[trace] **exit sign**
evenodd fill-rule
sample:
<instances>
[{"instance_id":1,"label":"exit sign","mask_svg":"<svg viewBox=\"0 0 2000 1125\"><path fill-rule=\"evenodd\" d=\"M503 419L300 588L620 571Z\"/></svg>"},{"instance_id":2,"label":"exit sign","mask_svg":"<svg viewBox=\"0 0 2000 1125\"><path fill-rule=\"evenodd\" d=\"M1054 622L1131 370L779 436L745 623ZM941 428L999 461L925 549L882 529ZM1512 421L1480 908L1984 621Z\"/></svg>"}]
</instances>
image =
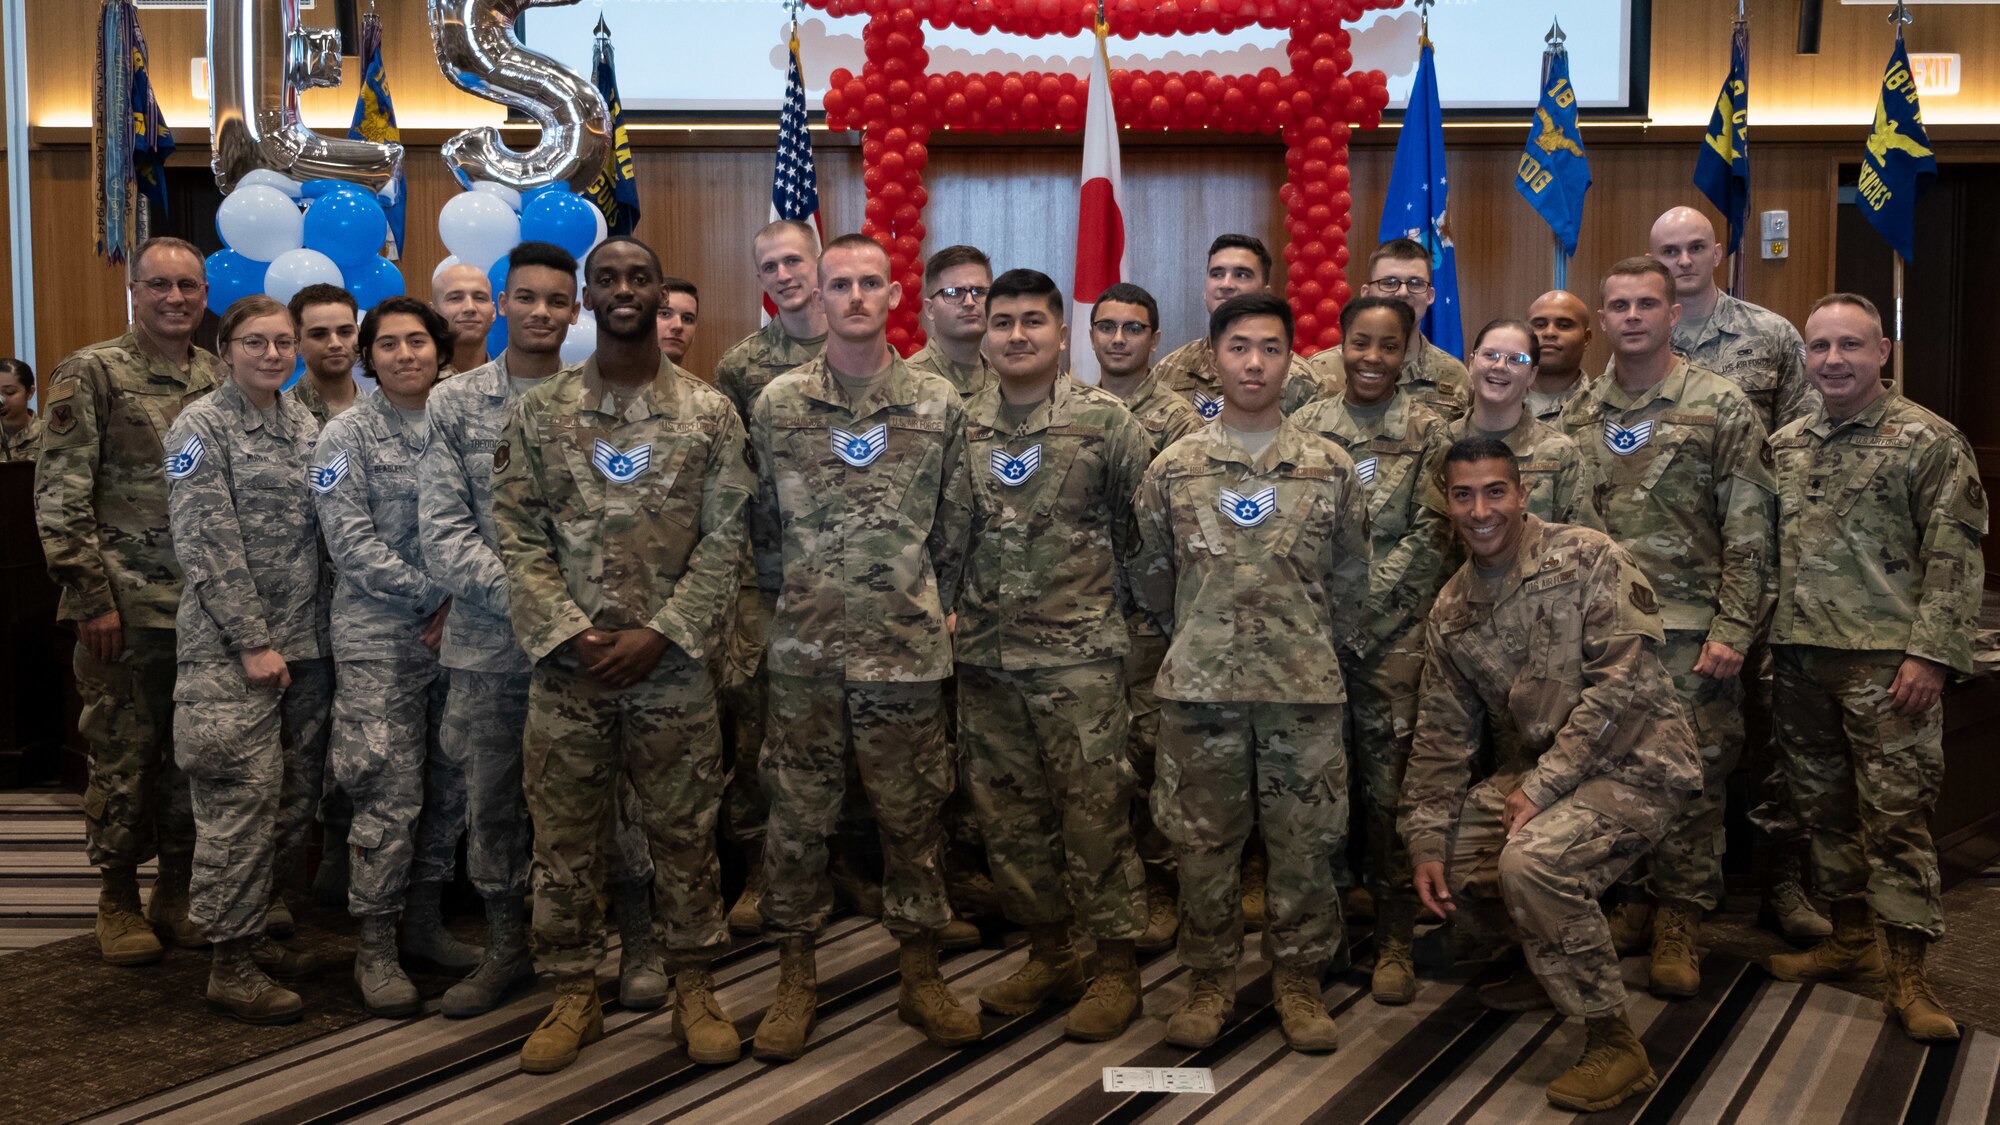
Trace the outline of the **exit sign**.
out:
<instances>
[{"instance_id":1,"label":"exit sign","mask_svg":"<svg viewBox=\"0 0 2000 1125\"><path fill-rule=\"evenodd\" d=\"M1961 80L1961 56L1956 53L1911 53L1909 57L1910 67L1917 84L1919 96L1949 96L1959 93Z\"/></svg>"}]
</instances>

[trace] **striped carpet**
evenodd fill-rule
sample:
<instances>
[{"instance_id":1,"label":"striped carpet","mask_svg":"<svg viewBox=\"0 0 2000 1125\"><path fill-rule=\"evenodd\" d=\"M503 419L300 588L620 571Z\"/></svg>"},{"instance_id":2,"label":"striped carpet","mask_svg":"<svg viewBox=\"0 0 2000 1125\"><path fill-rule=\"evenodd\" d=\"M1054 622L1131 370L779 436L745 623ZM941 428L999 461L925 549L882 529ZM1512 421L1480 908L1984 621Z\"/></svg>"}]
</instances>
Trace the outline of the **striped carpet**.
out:
<instances>
[{"instance_id":1,"label":"striped carpet","mask_svg":"<svg viewBox=\"0 0 2000 1125\"><path fill-rule=\"evenodd\" d=\"M81 801L77 795L52 787L0 792L0 955L93 931L99 878L96 870L86 862ZM141 893L149 890L156 866L150 862L140 868Z\"/></svg>"}]
</instances>

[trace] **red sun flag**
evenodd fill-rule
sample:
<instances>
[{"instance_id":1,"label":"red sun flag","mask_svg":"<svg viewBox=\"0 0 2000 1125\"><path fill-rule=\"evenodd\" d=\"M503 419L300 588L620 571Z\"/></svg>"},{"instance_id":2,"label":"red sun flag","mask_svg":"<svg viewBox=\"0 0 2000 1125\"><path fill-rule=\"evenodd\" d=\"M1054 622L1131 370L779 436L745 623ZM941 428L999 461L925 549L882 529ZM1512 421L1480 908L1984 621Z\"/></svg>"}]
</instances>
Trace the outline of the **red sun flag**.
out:
<instances>
[{"instance_id":1,"label":"red sun flag","mask_svg":"<svg viewBox=\"0 0 2000 1125\"><path fill-rule=\"evenodd\" d=\"M1104 27L1099 25L1085 109L1085 133L1080 192L1075 276L1072 291L1070 366L1076 379L1094 384L1099 380L1098 363L1090 345L1089 311L1105 288L1122 280L1126 272L1125 230L1122 209L1121 169L1114 101L1111 93Z\"/></svg>"}]
</instances>

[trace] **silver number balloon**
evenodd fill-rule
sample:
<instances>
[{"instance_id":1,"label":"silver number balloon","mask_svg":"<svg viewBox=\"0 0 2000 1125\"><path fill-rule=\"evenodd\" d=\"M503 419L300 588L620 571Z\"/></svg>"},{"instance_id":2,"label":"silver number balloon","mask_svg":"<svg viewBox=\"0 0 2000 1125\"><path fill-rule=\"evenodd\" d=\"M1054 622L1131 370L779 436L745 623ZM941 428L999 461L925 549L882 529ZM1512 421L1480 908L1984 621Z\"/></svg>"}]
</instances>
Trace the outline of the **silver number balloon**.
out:
<instances>
[{"instance_id":1,"label":"silver number balloon","mask_svg":"<svg viewBox=\"0 0 2000 1125\"><path fill-rule=\"evenodd\" d=\"M210 0L208 52L211 67L212 165L219 187L227 195L247 173L263 167L297 180L337 179L379 190L393 179L403 158L402 145L325 136L304 126L299 114L299 92L305 89L339 86L342 70L337 31L301 27L297 0Z\"/></svg>"},{"instance_id":2,"label":"silver number balloon","mask_svg":"<svg viewBox=\"0 0 2000 1125\"><path fill-rule=\"evenodd\" d=\"M577 0L428 0L432 37L441 68L452 84L477 96L524 112L541 126L540 143L523 153L505 146L496 128L486 127L461 132L443 144L441 155L463 186L477 179L524 190L561 181L581 192L597 177L610 150L608 107L594 87L575 72L521 44L515 30L516 18L529 7L572 5Z\"/></svg>"}]
</instances>

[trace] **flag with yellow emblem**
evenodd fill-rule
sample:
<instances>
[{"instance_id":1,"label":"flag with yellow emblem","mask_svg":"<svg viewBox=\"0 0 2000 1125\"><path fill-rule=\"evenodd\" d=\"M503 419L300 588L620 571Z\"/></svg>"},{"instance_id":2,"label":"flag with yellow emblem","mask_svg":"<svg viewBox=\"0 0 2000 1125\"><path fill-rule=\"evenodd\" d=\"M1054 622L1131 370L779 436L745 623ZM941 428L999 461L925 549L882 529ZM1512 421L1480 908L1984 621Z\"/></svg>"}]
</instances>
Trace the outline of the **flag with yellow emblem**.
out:
<instances>
[{"instance_id":1,"label":"flag with yellow emblem","mask_svg":"<svg viewBox=\"0 0 2000 1125\"><path fill-rule=\"evenodd\" d=\"M1871 132L1866 144L1856 191L1856 202L1864 216L1905 262L1913 259L1915 203L1936 177L1936 160L1923 127L1915 79L1911 72L1900 27L1893 52L1886 69Z\"/></svg>"}]
</instances>

